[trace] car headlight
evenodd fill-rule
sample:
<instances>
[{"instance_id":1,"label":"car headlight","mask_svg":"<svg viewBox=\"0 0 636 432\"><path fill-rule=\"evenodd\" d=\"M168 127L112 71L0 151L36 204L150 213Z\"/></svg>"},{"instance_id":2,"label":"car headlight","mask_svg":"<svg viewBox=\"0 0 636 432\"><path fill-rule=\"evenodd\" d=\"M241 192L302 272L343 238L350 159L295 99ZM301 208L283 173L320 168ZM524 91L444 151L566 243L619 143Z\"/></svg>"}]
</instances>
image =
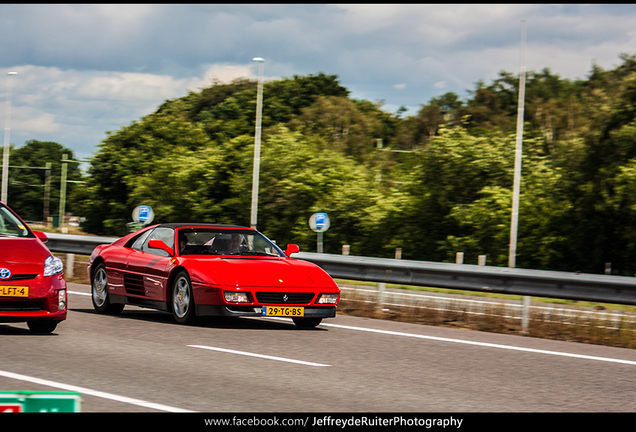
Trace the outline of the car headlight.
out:
<instances>
[{"instance_id":1,"label":"car headlight","mask_svg":"<svg viewBox=\"0 0 636 432\"><path fill-rule=\"evenodd\" d=\"M333 304L337 303L339 296L339 294L321 294L319 298L316 303L319 304Z\"/></svg>"},{"instance_id":2,"label":"car headlight","mask_svg":"<svg viewBox=\"0 0 636 432\"><path fill-rule=\"evenodd\" d=\"M225 291L224 295L226 302L239 303L247 303L251 302L249 295L245 292L241 292Z\"/></svg>"},{"instance_id":3,"label":"car headlight","mask_svg":"<svg viewBox=\"0 0 636 432\"><path fill-rule=\"evenodd\" d=\"M49 256L45 261L44 266L44 271L43 276L48 277L46 276L51 276L59 274L63 272L63 262L58 258L53 256Z\"/></svg>"}]
</instances>

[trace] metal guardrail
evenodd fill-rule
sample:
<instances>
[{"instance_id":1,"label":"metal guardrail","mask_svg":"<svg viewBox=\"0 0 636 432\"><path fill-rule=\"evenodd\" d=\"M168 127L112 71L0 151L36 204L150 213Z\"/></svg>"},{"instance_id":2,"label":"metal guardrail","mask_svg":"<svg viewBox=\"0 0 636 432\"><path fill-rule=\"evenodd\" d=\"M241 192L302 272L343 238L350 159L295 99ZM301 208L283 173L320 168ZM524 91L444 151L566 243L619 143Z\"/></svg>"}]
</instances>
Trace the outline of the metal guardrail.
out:
<instances>
[{"instance_id":1,"label":"metal guardrail","mask_svg":"<svg viewBox=\"0 0 636 432\"><path fill-rule=\"evenodd\" d=\"M118 239L111 237L106 237L90 236L66 234L52 233L46 232L48 239L46 243L47 247L53 252L68 253L72 253L84 255L90 255L95 247L101 244L108 244Z\"/></svg>"},{"instance_id":2,"label":"metal guardrail","mask_svg":"<svg viewBox=\"0 0 636 432\"><path fill-rule=\"evenodd\" d=\"M549 271L420 261L299 252L292 256L317 264L333 277L340 279L464 290L508 294L621 304L636 304L636 278L632 277ZM49 239L47 245L52 252L72 253L89 255L97 245L112 242L118 238L46 233Z\"/></svg>"},{"instance_id":3,"label":"metal guardrail","mask_svg":"<svg viewBox=\"0 0 636 432\"><path fill-rule=\"evenodd\" d=\"M305 253L298 253L293 256L318 264L334 278L363 281L444 288L506 294L623 304L636 304L636 278L632 277L549 271L487 266L378 258Z\"/></svg>"}]
</instances>

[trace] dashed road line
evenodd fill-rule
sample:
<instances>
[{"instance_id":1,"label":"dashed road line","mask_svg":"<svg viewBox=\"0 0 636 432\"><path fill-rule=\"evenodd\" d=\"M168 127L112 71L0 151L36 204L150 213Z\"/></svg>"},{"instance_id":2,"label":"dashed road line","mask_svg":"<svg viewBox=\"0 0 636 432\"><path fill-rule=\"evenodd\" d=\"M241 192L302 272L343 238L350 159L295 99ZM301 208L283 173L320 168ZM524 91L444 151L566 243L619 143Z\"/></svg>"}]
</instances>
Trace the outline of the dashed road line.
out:
<instances>
[{"instance_id":1,"label":"dashed road line","mask_svg":"<svg viewBox=\"0 0 636 432\"><path fill-rule=\"evenodd\" d=\"M227 349L223 348L213 347L201 345L187 345L190 347L208 350L240 355L265 359L286 362L304 365L308 366L321 367L330 367L331 365L298 360L280 357L259 354L241 351Z\"/></svg>"}]
</instances>

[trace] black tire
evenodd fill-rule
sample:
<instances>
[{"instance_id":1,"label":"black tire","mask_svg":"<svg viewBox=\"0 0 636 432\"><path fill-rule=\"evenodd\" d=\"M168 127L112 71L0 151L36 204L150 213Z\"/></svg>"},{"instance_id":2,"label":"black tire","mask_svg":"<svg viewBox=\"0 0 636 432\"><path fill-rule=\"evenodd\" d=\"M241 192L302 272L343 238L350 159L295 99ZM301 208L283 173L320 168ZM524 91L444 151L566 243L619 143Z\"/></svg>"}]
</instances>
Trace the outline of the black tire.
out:
<instances>
[{"instance_id":1,"label":"black tire","mask_svg":"<svg viewBox=\"0 0 636 432\"><path fill-rule=\"evenodd\" d=\"M195 304L193 296L192 285L188 273L184 271L180 271L173 280L171 292L172 310L173 315L176 321L181 324L190 324L194 322L196 317Z\"/></svg>"},{"instance_id":2,"label":"black tire","mask_svg":"<svg viewBox=\"0 0 636 432\"><path fill-rule=\"evenodd\" d=\"M100 263L94 269L91 287L91 298L95 311L101 314L116 315L122 312L125 306L124 304L111 304L108 290L108 286L106 268L104 264Z\"/></svg>"},{"instance_id":3,"label":"black tire","mask_svg":"<svg viewBox=\"0 0 636 432\"><path fill-rule=\"evenodd\" d=\"M293 320L293 321L296 326L303 329L308 329L317 327L322 321L322 318L312 318L300 317L296 317L291 319Z\"/></svg>"},{"instance_id":4,"label":"black tire","mask_svg":"<svg viewBox=\"0 0 636 432\"><path fill-rule=\"evenodd\" d=\"M28 321L27 324L29 328L33 333L40 334L49 334L53 332L58 325L59 321Z\"/></svg>"}]
</instances>

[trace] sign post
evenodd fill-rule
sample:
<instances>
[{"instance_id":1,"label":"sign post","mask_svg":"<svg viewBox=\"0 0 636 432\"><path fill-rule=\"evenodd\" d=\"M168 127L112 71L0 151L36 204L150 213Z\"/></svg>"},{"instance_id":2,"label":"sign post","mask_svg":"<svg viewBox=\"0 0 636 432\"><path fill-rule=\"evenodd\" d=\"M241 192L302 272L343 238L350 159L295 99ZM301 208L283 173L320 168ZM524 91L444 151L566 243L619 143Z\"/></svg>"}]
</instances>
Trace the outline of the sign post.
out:
<instances>
[{"instance_id":1,"label":"sign post","mask_svg":"<svg viewBox=\"0 0 636 432\"><path fill-rule=\"evenodd\" d=\"M323 233L329 229L330 225L330 221L327 213L321 213L315 213L310 217L309 221L309 225L312 230L317 233L317 253L323 253Z\"/></svg>"}]
</instances>

